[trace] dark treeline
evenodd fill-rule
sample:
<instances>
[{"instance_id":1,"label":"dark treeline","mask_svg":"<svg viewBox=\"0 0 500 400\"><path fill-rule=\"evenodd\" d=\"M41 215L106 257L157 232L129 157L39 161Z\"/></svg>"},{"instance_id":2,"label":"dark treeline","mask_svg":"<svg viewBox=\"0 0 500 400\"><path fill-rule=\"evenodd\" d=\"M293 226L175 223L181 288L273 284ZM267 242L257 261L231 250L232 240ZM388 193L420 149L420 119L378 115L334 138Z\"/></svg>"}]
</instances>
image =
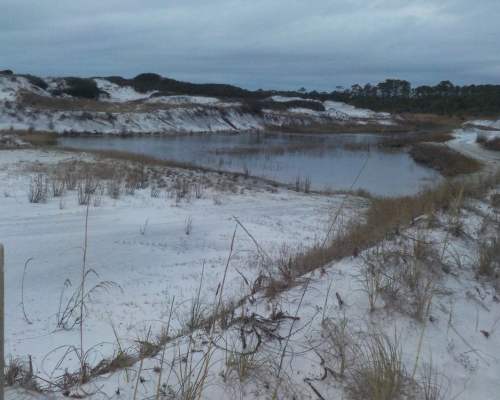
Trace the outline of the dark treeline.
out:
<instances>
[{"instance_id":1,"label":"dark treeline","mask_svg":"<svg viewBox=\"0 0 500 400\"><path fill-rule=\"evenodd\" d=\"M397 113L407 112L420 113L429 113L460 116L464 115L491 115L495 116L500 114L500 85L476 85L458 86L449 81L443 81L434 86L424 85L413 88L407 80L389 79L375 85L367 84L363 86L356 84L349 89L343 89L330 92L307 91L303 88L297 91L249 90L232 85L222 84L202 84L179 81L161 76L154 73L144 73L132 78L123 78L116 75L104 78L121 86L129 86L140 92L155 92L154 96L172 95L176 94L210 96L222 98L242 100L249 110L259 112L264 108L282 109L286 107L267 100L271 95L291 96L306 99L341 101L362 108ZM97 86L94 80L85 78L65 77L66 87L52 92L56 95L66 94L76 97L96 99L105 94ZM294 100L285 106L303 107L319 111L324 109L320 103ZM30 75L23 75L34 84L46 90L47 84L43 79ZM0 71L4 74L13 74L12 71Z\"/></svg>"},{"instance_id":2,"label":"dark treeline","mask_svg":"<svg viewBox=\"0 0 500 400\"><path fill-rule=\"evenodd\" d=\"M332 92L331 96L336 100L345 102L360 107L369 108L377 111L400 112L433 113L439 114L456 115L478 114L487 115L500 113L500 85L477 85L457 86L449 81L443 81L434 86L425 85L412 88L410 82L403 80L389 79L376 85L353 85L351 89Z\"/></svg>"},{"instance_id":3,"label":"dark treeline","mask_svg":"<svg viewBox=\"0 0 500 400\"><path fill-rule=\"evenodd\" d=\"M263 101L270 96L278 94L320 100L331 100L342 101L359 107L372 109L376 111L430 113L453 115L475 114L479 115L500 114L500 85L479 85L457 86L449 81L444 81L434 86L423 85L413 88L408 80L388 79L376 85L367 84L363 86L357 84L346 90L337 90L329 93L316 91L308 92L303 89L299 91L273 91L263 90L251 91L231 85L217 84L195 84L162 77L156 74L146 73L131 79L126 79L119 77L112 77L106 78L118 84L131 86L141 92L157 90L157 95L174 94L184 94L246 99L248 104L257 109L265 105ZM312 108L314 103L304 104L304 107Z\"/></svg>"},{"instance_id":4,"label":"dark treeline","mask_svg":"<svg viewBox=\"0 0 500 400\"><path fill-rule=\"evenodd\" d=\"M423 85L413 88L408 80L388 79L376 85L367 84L363 86L357 84L346 90L338 90L331 92L320 92L314 91L308 92L304 89L297 91L273 91L263 90L251 91L231 85L217 84L195 84L162 77L156 74L146 73L131 79L126 79L119 77L107 77L111 81L118 84L131 86L141 92L157 90L159 95L170 94L180 94L202 95L246 99L248 104L257 110L266 105L263 100L272 95L278 94L319 100L323 101L330 100L342 101L359 107L372 109L376 111L431 113L453 115L475 114L479 115L500 114L500 85L479 85L457 86L449 81L444 81L434 86ZM309 108L313 108L314 102L302 106ZM318 112L321 108L317 104L314 108L318 107Z\"/></svg>"},{"instance_id":5,"label":"dark treeline","mask_svg":"<svg viewBox=\"0 0 500 400\"><path fill-rule=\"evenodd\" d=\"M106 79L121 86L132 86L136 91L144 93L151 91L155 91L157 96L177 94L192 95L199 95L212 96L226 98L228 97L235 98L256 97L256 93L236 86L225 84L198 84L180 81L164 77L154 73L143 73L131 79L128 79L116 76L106 77Z\"/></svg>"}]
</instances>

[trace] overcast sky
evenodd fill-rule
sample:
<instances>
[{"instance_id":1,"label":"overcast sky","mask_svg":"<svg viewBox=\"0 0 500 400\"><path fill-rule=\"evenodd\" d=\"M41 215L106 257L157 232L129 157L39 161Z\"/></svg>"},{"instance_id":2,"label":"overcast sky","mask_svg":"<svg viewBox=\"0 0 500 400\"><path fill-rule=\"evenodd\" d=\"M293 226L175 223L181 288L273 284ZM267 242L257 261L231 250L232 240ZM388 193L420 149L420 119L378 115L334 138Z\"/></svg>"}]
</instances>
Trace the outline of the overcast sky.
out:
<instances>
[{"instance_id":1,"label":"overcast sky","mask_svg":"<svg viewBox=\"0 0 500 400\"><path fill-rule=\"evenodd\" d=\"M378 82L388 77L406 78L415 84L434 83L447 78L457 83L500 83L500 0L195 0L0 0L0 69L10 68L18 72L42 75L70 75L93 76L118 75L130 77L142 72L155 72L177 79L199 82L225 82L252 88L300 88L332 90L338 85L349 86L354 83Z\"/></svg>"}]
</instances>

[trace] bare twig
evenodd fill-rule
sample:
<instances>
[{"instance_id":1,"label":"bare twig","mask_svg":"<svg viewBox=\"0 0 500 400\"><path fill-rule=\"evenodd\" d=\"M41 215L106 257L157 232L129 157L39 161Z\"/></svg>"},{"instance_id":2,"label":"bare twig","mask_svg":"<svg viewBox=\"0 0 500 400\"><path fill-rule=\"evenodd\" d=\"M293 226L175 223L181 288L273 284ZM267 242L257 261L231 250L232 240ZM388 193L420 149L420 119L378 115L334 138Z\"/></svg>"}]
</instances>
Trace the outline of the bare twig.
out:
<instances>
[{"instance_id":1,"label":"bare twig","mask_svg":"<svg viewBox=\"0 0 500 400\"><path fill-rule=\"evenodd\" d=\"M144 356L141 356L139 368L139 370L137 374L136 384L135 385L133 399L136 400L137 398L137 394L139 382L141 381L141 375L143 367L144 360ZM149 327L145 342L147 343L149 340L150 335L151 331L151 327Z\"/></svg>"},{"instance_id":2,"label":"bare twig","mask_svg":"<svg viewBox=\"0 0 500 400\"><path fill-rule=\"evenodd\" d=\"M285 344L281 353L280 359L277 376L277 382L273 397L274 399L278 399L277 398L278 391L281 383L280 376L282 369L285 356L290 339L292 335L293 328L295 323L298 319L298 314L300 310L302 303L308 288L311 280L310 276L305 283L304 286L299 303L296 310L294 318L292 321L288 334L286 338Z\"/></svg>"},{"instance_id":3,"label":"bare twig","mask_svg":"<svg viewBox=\"0 0 500 400\"><path fill-rule=\"evenodd\" d=\"M80 360L81 364L80 379L80 383L84 384L85 366L85 360L83 356L84 352L84 340L83 336L84 320L84 310L85 288L85 282L87 273L86 270L87 250L88 240L88 219L89 215L90 201L86 205L85 224L84 243L83 250L83 254L81 282L81 290L80 313L80 351L81 355Z\"/></svg>"},{"instance_id":4,"label":"bare twig","mask_svg":"<svg viewBox=\"0 0 500 400\"><path fill-rule=\"evenodd\" d=\"M160 370L158 378L156 397L156 400L160 399L161 386L161 382L164 362L167 343L165 342L163 346L162 352L160 360ZM169 313L169 317L168 319L167 326L165 334L165 341L168 341L168 337L170 329L171 318L173 313L173 309L175 301L175 297L173 297Z\"/></svg>"},{"instance_id":5,"label":"bare twig","mask_svg":"<svg viewBox=\"0 0 500 400\"><path fill-rule=\"evenodd\" d=\"M259 252L263 255L269 260L273 260L272 259L265 251L255 238L241 222L236 216L233 216L233 218L236 222L244 231L250 238L254 243Z\"/></svg>"},{"instance_id":6,"label":"bare twig","mask_svg":"<svg viewBox=\"0 0 500 400\"><path fill-rule=\"evenodd\" d=\"M21 288L21 304L24 318L27 323L31 325L32 321L28 318L25 308L24 299L24 287L25 277L28 265L33 259L34 258L29 258L25 263L22 277Z\"/></svg>"}]
</instances>

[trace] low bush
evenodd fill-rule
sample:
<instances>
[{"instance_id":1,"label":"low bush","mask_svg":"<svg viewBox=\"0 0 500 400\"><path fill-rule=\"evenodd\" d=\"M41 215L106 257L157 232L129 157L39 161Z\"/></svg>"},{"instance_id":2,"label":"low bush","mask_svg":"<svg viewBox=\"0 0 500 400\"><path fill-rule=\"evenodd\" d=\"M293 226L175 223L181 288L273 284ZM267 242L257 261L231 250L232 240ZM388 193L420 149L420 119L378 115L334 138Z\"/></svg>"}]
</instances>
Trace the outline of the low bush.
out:
<instances>
[{"instance_id":1,"label":"low bush","mask_svg":"<svg viewBox=\"0 0 500 400\"><path fill-rule=\"evenodd\" d=\"M77 187L78 191L78 205L87 205L91 202L92 197L96 192L98 188L99 184L93 177L89 176L79 182Z\"/></svg>"},{"instance_id":2,"label":"low bush","mask_svg":"<svg viewBox=\"0 0 500 400\"><path fill-rule=\"evenodd\" d=\"M244 110L257 114L261 113L263 109L268 109L278 111L286 111L293 108L301 108L320 112L325 111L325 107L321 102L304 100L294 100L282 102L277 102L270 100L246 99L243 104Z\"/></svg>"},{"instance_id":3,"label":"low bush","mask_svg":"<svg viewBox=\"0 0 500 400\"><path fill-rule=\"evenodd\" d=\"M46 81L41 78L40 77L28 74L24 74L26 75L19 75L27 79L31 84L40 88L44 90L48 88L48 85Z\"/></svg>"},{"instance_id":4,"label":"low bush","mask_svg":"<svg viewBox=\"0 0 500 400\"><path fill-rule=\"evenodd\" d=\"M119 198L120 198L121 193L122 189L122 185L121 180L117 178L118 179L112 179L108 181L106 187L108 196L115 200Z\"/></svg>"},{"instance_id":5,"label":"low bush","mask_svg":"<svg viewBox=\"0 0 500 400\"><path fill-rule=\"evenodd\" d=\"M90 99L98 99L99 97L100 91L95 81L91 79L71 77L65 78L65 80L67 87L62 92L74 97Z\"/></svg>"},{"instance_id":6,"label":"low bush","mask_svg":"<svg viewBox=\"0 0 500 400\"><path fill-rule=\"evenodd\" d=\"M38 174L31 178L28 195L28 199L30 203L43 203L47 201L48 195L48 179L46 175L42 174Z\"/></svg>"},{"instance_id":7,"label":"low bush","mask_svg":"<svg viewBox=\"0 0 500 400\"><path fill-rule=\"evenodd\" d=\"M416 162L437 170L443 175L449 177L477 172L481 169L482 164L478 161L462 154L445 146L425 143L420 143L412 146L409 153Z\"/></svg>"},{"instance_id":8,"label":"low bush","mask_svg":"<svg viewBox=\"0 0 500 400\"><path fill-rule=\"evenodd\" d=\"M64 179L61 179L53 178L51 183L52 185L52 191L53 197L61 197L64 195L65 189L65 183Z\"/></svg>"},{"instance_id":9,"label":"low bush","mask_svg":"<svg viewBox=\"0 0 500 400\"><path fill-rule=\"evenodd\" d=\"M477 136L476 141L478 143L483 147L489 150L496 151L500 151L500 137L487 138L489 137L483 134L481 134Z\"/></svg>"}]
</instances>

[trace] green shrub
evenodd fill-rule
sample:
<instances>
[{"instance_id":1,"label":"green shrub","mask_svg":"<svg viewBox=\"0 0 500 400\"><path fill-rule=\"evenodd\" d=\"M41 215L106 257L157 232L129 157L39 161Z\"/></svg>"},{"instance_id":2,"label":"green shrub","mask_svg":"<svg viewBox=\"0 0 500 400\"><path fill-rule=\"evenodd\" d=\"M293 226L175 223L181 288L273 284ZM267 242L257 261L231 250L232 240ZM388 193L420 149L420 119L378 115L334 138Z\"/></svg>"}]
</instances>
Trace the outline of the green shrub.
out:
<instances>
[{"instance_id":1,"label":"green shrub","mask_svg":"<svg viewBox=\"0 0 500 400\"><path fill-rule=\"evenodd\" d=\"M95 81L91 79L71 77L65 79L67 86L68 87L62 91L71 96L81 98L94 99L98 99L100 92Z\"/></svg>"},{"instance_id":2,"label":"green shrub","mask_svg":"<svg viewBox=\"0 0 500 400\"><path fill-rule=\"evenodd\" d=\"M31 84L40 88L44 90L48 88L48 85L46 81L41 78L33 75L27 74L25 75L20 75L23 77L27 79Z\"/></svg>"}]
</instances>

